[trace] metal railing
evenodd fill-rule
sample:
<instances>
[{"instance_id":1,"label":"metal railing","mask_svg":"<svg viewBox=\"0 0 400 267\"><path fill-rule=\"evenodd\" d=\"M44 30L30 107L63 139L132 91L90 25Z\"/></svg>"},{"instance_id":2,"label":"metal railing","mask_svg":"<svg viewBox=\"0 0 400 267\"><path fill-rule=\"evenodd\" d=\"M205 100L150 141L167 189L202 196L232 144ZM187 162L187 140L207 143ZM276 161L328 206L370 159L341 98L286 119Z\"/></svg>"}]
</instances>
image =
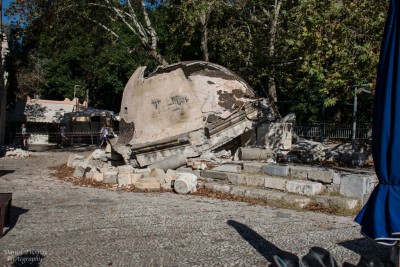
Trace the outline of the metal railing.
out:
<instances>
[{"instance_id":1,"label":"metal railing","mask_svg":"<svg viewBox=\"0 0 400 267\"><path fill-rule=\"evenodd\" d=\"M88 131L86 132L67 132L66 135L67 139L63 141L69 144L99 144L100 140L101 140L99 131ZM28 143L33 144L60 144L62 141L61 132L47 132L49 133L43 132L31 132L27 133L26 137L28 141ZM14 139L14 144L18 144L22 143L23 136L17 132ZM119 133L114 130L114 134L119 135Z\"/></svg>"},{"instance_id":2,"label":"metal railing","mask_svg":"<svg viewBox=\"0 0 400 267\"><path fill-rule=\"evenodd\" d=\"M300 126L295 126L292 131L300 137L314 139L319 139L323 140L327 138L330 139L347 139L351 140L352 136L352 124L332 124L322 123L318 125ZM370 140L372 136L372 123L364 123L362 124L358 124L356 130L355 138L359 140Z\"/></svg>"}]
</instances>

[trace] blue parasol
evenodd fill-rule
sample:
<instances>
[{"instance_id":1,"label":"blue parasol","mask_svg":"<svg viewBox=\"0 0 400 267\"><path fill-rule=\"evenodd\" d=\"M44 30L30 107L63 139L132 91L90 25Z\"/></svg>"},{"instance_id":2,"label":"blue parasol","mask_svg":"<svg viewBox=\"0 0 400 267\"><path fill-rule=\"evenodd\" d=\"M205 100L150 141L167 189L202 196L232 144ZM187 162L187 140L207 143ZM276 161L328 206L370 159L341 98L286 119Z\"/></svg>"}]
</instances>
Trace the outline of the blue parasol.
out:
<instances>
[{"instance_id":1,"label":"blue parasol","mask_svg":"<svg viewBox=\"0 0 400 267\"><path fill-rule=\"evenodd\" d=\"M400 48L399 44L400 40L400 28L399 0L391 0L390 6L386 22L382 43L375 90L373 123L372 142L372 152L376 174L379 180L379 184L374 189L368 201L355 219L356 222L360 224L362 233L380 243L388 245L393 245L400 241Z\"/></svg>"}]
</instances>

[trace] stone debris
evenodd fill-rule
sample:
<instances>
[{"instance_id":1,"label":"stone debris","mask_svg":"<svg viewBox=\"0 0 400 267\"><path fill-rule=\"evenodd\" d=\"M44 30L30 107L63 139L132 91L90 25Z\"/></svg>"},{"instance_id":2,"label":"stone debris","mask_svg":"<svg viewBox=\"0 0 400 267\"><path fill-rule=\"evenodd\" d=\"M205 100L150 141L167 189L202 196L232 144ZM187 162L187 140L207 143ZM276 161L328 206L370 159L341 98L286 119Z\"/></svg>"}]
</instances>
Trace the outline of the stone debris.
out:
<instances>
[{"instance_id":1,"label":"stone debris","mask_svg":"<svg viewBox=\"0 0 400 267\"><path fill-rule=\"evenodd\" d=\"M2 151L5 151L5 157L16 158L25 158L31 156L32 154L31 152L21 149L17 148L19 149L8 148L8 149Z\"/></svg>"}]
</instances>

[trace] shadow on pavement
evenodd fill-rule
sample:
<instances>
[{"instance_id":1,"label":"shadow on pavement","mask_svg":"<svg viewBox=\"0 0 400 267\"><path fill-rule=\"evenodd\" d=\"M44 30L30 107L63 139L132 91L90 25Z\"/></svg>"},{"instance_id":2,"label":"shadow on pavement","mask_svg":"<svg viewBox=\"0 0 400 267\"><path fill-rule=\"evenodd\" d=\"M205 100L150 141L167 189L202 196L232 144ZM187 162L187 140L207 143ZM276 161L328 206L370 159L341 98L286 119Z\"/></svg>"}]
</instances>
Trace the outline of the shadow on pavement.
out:
<instances>
[{"instance_id":1,"label":"shadow on pavement","mask_svg":"<svg viewBox=\"0 0 400 267\"><path fill-rule=\"evenodd\" d=\"M19 218L19 216L29 211L30 210L14 206L11 206L10 216L10 220L8 225L6 222L5 227L9 227L3 234L3 236L7 235L14 227L16 224Z\"/></svg>"},{"instance_id":2,"label":"shadow on pavement","mask_svg":"<svg viewBox=\"0 0 400 267\"><path fill-rule=\"evenodd\" d=\"M233 220L227 220L227 224L235 229L242 237L245 240L255 249L266 259L271 263L269 267L277 266L274 261L274 255L280 255L285 258L297 259L298 260L297 256L289 252L282 250L264 238L246 225Z\"/></svg>"},{"instance_id":3,"label":"shadow on pavement","mask_svg":"<svg viewBox=\"0 0 400 267\"><path fill-rule=\"evenodd\" d=\"M390 259L390 247L382 245L377 243L372 240L365 238L356 239L337 243L340 245L354 252L367 259L372 260L378 260L386 266L391 266ZM347 264L349 265L342 265L350 267L354 265Z\"/></svg>"},{"instance_id":4,"label":"shadow on pavement","mask_svg":"<svg viewBox=\"0 0 400 267\"><path fill-rule=\"evenodd\" d=\"M16 171L14 170L0 170L0 177L8 174L13 173Z\"/></svg>"}]
</instances>

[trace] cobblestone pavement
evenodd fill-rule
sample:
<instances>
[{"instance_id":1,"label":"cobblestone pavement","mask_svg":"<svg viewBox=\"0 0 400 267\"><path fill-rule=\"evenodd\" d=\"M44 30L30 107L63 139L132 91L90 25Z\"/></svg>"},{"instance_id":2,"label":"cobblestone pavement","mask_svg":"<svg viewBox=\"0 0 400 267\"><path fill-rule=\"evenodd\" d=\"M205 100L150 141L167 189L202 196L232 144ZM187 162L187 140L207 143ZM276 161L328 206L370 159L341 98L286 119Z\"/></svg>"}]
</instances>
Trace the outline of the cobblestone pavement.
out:
<instances>
[{"instance_id":1,"label":"cobblestone pavement","mask_svg":"<svg viewBox=\"0 0 400 267\"><path fill-rule=\"evenodd\" d=\"M11 227L5 229L5 235L0 240L0 266L10 266L20 264L24 261L40 262L41 266L269 266L273 255L281 249L302 256L313 246L322 247L330 251L341 266L345 262L356 264L360 258L360 254L375 255L386 261L389 256L389 249L363 238L359 232L359 228L350 217L331 216L323 214L270 208L239 202L234 202L189 195L185 196L169 193L132 193L74 186L60 181L51 175L50 166L56 166L66 162L69 152L35 152L33 157L21 159L0 158L0 192L13 192L13 201Z\"/></svg>"}]
</instances>

